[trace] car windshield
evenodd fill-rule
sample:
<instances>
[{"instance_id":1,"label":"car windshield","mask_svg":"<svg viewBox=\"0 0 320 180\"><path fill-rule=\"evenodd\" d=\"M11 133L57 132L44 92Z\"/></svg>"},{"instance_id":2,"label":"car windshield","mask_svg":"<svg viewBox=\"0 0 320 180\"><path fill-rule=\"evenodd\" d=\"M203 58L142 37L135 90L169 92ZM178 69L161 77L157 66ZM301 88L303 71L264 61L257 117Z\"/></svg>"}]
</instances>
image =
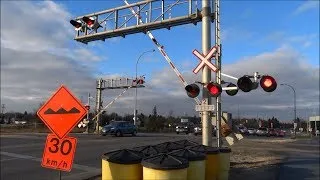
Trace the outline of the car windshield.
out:
<instances>
[{"instance_id":1,"label":"car windshield","mask_svg":"<svg viewBox=\"0 0 320 180\"><path fill-rule=\"evenodd\" d=\"M112 123L111 121L109 125L112 126L117 126L122 122L118 122L114 121Z\"/></svg>"}]
</instances>

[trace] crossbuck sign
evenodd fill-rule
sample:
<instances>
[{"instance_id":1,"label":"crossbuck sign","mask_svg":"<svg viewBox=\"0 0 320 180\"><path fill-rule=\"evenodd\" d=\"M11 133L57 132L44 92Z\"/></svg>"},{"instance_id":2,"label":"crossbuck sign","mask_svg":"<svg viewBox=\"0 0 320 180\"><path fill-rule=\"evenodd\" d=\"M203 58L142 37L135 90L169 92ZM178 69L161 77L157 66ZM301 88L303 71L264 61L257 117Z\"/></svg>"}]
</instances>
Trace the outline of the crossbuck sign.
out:
<instances>
[{"instance_id":1,"label":"crossbuck sign","mask_svg":"<svg viewBox=\"0 0 320 180\"><path fill-rule=\"evenodd\" d=\"M207 65L212 71L216 72L219 69L209 61L214 55L217 51L217 47L215 45L209 52L208 54L204 56L203 54L198 52L197 50L193 50L193 54L197 57L198 57L201 62L198 65L193 71L196 75L199 71L199 70L203 68L203 66Z\"/></svg>"}]
</instances>

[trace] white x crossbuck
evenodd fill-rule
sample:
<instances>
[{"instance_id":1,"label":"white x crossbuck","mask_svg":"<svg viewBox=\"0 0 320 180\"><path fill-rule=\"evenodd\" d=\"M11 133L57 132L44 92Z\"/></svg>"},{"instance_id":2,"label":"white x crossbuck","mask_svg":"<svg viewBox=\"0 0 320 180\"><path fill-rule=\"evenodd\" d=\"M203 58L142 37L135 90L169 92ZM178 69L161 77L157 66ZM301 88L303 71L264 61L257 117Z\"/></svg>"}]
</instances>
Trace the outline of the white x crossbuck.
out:
<instances>
[{"instance_id":1,"label":"white x crossbuck","mask_svg":"<svg viewBox=\"0 0 320 180\"><path fill-rule=\"evenodd\" d=\"M215 45L209 52L208 54L204 56L203 54L198 52L197 50L193 50L193 54L197 57L198 57L201 62L198 65L193 71L196 75L199 71L199 70L203 68L203 66L207 65L212 71L216 72L219 69L209 61L217 51L217 47Z\"/></svg>"}]
</instances>

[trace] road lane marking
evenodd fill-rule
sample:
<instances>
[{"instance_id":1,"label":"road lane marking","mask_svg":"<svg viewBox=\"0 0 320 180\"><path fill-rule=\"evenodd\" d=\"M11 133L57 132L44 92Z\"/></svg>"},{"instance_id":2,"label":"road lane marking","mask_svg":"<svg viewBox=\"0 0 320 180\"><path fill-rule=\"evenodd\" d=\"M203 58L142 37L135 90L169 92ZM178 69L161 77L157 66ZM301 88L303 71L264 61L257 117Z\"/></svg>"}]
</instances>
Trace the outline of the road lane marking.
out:
<instances>
[{"instance_id":1,"label":"road lane marking","mask_svg":"<svg viewBox=\"0 0 320 180\"><path fill-rule=\"evenodd\" d=\"M8 152L0 151L0 154L3 155L19 159L25 159L34 161L39 162L43 161L42 160L41 158L37 158L32 156L20 154L12 153ZM83 165L73 163L73 168L85 171L97 171L101 169L97 168L96 168Z\"/></svg>"},{"instance_id":2,"label":"road lane marking","mask_svg":"<svg viewBox=\"0 0 320 180\"><path fill-rule=\"evenodd\" d=\"M19 158L10 158L8 159L1 159L0 162L2 162L14 160L21 159Z\"/></svg>"},{"instance_id":3,"label":"road lane marking","mask_svg":"<svg viewBox=\"0 0 320 180\"><path fill-rule=\"evenodd\" d=\"M26 144L14 145L2 146L1 149L5 149L16 148L31 147L36 146L40 145L38 146L43 146L44 143L33 143L31 144Z\"/></svg>"}]
</instances>

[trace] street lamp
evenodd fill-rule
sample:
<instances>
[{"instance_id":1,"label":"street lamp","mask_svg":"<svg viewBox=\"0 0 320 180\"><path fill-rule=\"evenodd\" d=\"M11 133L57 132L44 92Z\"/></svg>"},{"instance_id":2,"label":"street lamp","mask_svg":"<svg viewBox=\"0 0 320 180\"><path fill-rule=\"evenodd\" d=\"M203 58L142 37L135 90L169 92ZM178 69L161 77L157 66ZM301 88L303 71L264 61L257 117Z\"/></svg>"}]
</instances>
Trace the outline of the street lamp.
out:
<instances>
[{"instance_id":1,"label":"street lamp","mask_svg":"<svg viewBox=\"0 0 320 180\"><path fill-rule=\"evenodd\" d=\"M294 94L294 124L296 120L296 93L294 87L290 85L286 84L281 84L279 85L284 85L289 87L293 90ZM296 132L294 128L294 136L296 136Z\"/></svg>"},{"instance_id":2,"label":"street lamp","mask_svg":"<svg viewBox=\"0 0 320 180\"><path fill-rule=\"evenodd\" d=\"M134 125L136 125L137 115L137 87L136 85L135 92L135 100L134 115ZM135 77L136 83L138 82L137 79L138 63L141 57L146 53L151 52L155 52L155 51L153 48L152 50L146 51L141 54L136 62L136 72Z\"/></svg>"}]
</instances>

